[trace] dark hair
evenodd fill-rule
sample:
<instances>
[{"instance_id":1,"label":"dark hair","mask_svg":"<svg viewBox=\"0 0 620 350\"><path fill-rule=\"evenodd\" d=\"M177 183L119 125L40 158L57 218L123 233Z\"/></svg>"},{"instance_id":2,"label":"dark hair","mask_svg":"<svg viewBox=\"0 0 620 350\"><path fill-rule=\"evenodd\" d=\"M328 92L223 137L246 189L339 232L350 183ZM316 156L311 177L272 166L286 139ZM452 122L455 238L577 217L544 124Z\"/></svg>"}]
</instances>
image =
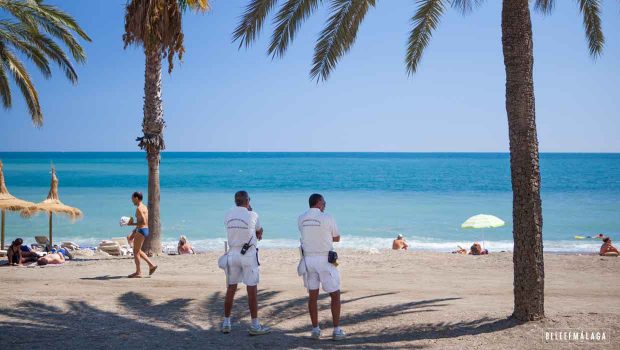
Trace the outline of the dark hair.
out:
<instances>
[{"instance_id":1,"label":"dark hair","mask_svg":"<svg viewBox=\"0 0 620 350\"><path fill-rule=\"evenodd\" d=\"M323 200L323 196L321 194L315 193L309 197L309 205L311 208L316 206L319 202L319 201Z\"/></svg>"},{"instance_id":2,"label":"dark hair","mask_svg":"<svg viewBox=\"0 0 620 350\"><path fill-rule=\"evenodd\" d=\"M241 206L245 204L250 200L248 192L242 190L235 193L235 203L237 206Z\"/></svg>"},{"instance_id":3,"label":"dark hair","mask_svg":"<svg viewBox=\"0 0 620 350\"><path fill-rule=\"evenodd\" d=\"M17 245L21 246L23 244L23 240L22 238L18 238L16 239L12 242L13 247L14 246Z\"/></svg>"},{"instance_id":4,"label":"dark hair","mask_svg":"<svg viewBox=\"0 0 620 350\"><path fill-rule=\"evenodd\" d=\"M602 241L606 243L610 241L610 238L608 237L604 237Z\"/></svg>"},{"instance_id":5,"label":"dark hair","mask_svg":"<svg viewBox=\"0 0 620 350\"><path fill-rule=\"evenodd\" d=\"M47 265L48 263L48 261L47 260L43 258L39 258L37 261L37 264L41 266Z\"/></svg>"},{"instance_id":6,"label":"dark hair","mask_svg":"<svg viewBox=\"0 0 620 350\"><path fill-rule=\"evenodd\" d=\"M143 196L141 192L140 192L137 191L132 194L132 198L136 198L140 200L141 201L143 200Z\"/></svg>"}]
</instances>

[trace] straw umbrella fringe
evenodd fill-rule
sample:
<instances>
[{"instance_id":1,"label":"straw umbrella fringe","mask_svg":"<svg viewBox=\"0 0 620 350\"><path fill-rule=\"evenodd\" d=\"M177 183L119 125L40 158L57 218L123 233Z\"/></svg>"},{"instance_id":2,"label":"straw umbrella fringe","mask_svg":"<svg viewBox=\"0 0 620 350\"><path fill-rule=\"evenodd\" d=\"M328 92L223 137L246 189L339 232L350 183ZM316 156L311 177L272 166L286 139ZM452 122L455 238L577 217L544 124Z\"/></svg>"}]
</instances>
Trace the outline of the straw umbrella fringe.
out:
<instances>
[{"instance_id":1,"label":"straw umbrella fringe","mask_svg":"<svg viewBox=\"0 0 620 350\"><path fill-rule=\"evenodd\" d=\"M33 203L19 199L11 195L6 187L3 172L3 164L0 159L0 200L1 222L0 249L4 249L5 241L5 217L6 211L20 211L34 205Z\"/></svg>"},{"instance_id":2,"label":"straw umbrella fringe","mask_svg":"<svg viewBox=\"0 0 620 350\"><path fill-rule=\"evenodd\" d=\"M55 172L55 168L52 167L52 176L50 188L47 198L43 201L35 205L33 205L21 211L22 217L31 217L40 212L47 212L49 216L49 244L52 245L53 229L53 214L56 213L66 215L73 221L82 217L83 213L79 209L64 204L59 200L58 185L58 179Z\"/></svg>"}]
</instances>

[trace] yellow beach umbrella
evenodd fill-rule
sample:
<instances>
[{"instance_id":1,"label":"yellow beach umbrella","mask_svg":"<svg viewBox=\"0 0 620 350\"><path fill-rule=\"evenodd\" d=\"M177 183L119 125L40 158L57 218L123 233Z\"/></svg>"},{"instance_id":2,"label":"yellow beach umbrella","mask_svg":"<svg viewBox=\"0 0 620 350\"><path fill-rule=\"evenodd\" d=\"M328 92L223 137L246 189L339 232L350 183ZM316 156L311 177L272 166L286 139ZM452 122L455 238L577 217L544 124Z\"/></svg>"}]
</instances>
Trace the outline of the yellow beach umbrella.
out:
<instances>
[{"instance_id":1,"label":"yellow beach umbrella","mask_svg":"<svg viewBox=\"0 0 620 350\"><path fill-rule=\"evenodd\" d=\"M33 203L19 199L11 195L6 187L3 172L3 164L0 160L0 199L1 221L0 249L4 249L5 241L5 211L20 211L34 205Z\"/></svg>"},{"instance_id":2,"label":"yellow beach umbrella","mask_svg":"<svg viewBox=\"0 0 620 350\"><path fill-rule=\"evenodd\" d=\"M461 228L468 229L484 229L500 227L505 225L505 222L496 216L484 214L478 214L467 219L461 226ZM484 247L484 230L483 232L483 249Z\"/></svg>"},{"instance_id":3,"label":"yellow beach umbrella","mask_svg":"<svg viewBox=\"0 0 620 350\"><path fill-rule=\"evenodd\" d=\"M49 244L52 245L53 231L53 214L56 213L67 215L72 221L74 221L82 216L82 212L77 208L71 207L62 203L59 199L58 188L58 179L55 172L55 168L52 166L52 176L50 190L46 199L39 203L22 210L22 216L26 217L30 217L39 212L47 212L49 216Z\"/></svg>"}]
</instances>

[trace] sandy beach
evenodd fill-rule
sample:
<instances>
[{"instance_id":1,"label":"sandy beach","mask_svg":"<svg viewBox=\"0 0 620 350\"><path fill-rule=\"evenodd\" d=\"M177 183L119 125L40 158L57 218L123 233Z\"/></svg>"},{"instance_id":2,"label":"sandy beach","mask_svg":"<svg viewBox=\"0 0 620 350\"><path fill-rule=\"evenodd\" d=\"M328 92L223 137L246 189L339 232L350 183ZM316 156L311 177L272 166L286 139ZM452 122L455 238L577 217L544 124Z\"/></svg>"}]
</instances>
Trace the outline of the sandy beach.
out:
<instances>
[{"instance_id":1,"label":"sandy beach","mask_svg":"<svg viewBox=\"0 0 620 350\"><path fill-rule=\"evenodd\" d=\"M124 277L133 270L133 261L128 258L82 259L58 267L32 268L0 267L0 342L3 348L45 348L54 344L70 349L147 348L219 348L231 346L238 348L404 348L461 349L541 349L580 348L617 349L620 326L620 282L618 275L620 260L589 255L545 255L546 281L546 321L520 324L508 318L512 310L512 254L500 253L484 256L461 256L442 253L382 251L378 254L359 251L341 251L343 325L350 339L336 343L327 338L331 331L328 297L324 294L320 300L320 317L325 339L317 341L306 338L310 327L306 307L306 296L301 280L296 274L297 251L272 249L261 251L262 274L259 292L260 319L275 329L271 336L249 337L246 330L249 322L244 288L239 291L233 314L233 332L228 335L219 334L225 278L216 265L217 254L211 253L192 256L164 256L155 258L160 267L153 277L133 280ZM602 343L547 343L542 340L545 329L605 330L609 341Z\"/></svg>"}]
</instances>

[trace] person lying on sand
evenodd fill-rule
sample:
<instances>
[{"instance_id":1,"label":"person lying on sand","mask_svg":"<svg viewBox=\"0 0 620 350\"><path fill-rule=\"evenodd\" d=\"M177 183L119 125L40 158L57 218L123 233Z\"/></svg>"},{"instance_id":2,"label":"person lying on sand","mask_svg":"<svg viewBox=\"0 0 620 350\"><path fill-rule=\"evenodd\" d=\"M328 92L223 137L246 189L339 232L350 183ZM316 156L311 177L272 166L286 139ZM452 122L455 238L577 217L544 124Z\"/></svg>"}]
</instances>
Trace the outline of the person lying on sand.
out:
<instances>
[{"instance_id":1,"label":"person lying on sand","mask_svg":"<svg viewBox=\"0 0 620 350\"><path fill-rule=\"evenodd\" d=\"M181 235L178 244L177 251L179 255L186 254L195 254L193 248L189 243L187 239L184 235Z\"/></svg>"},{"instance_id":2,"label":"person lying on sand","mask_svg":"<svg viewBox=\"0 0 620 350\"><path fill-rule=\"evenodd\" d=\"M406 250L408 249L408 245L405 240L403 235L402 234L398 234L396 239L393 242L392 249L395 250Z\"/></svg>"},{"instance_id":3,"label":"person lying on sand","mask_svg":"<svg viewBox=\"0 0 620 350\"><path fill-rule=\"evenodd\" d=\"M461 247L462 246L457 246L458 249L454 251L450 252L453 254L457 254L466 255L468 254L467 250Z\"/></svg>"},{"instance_id":4,"label":"person lying on sand","mask_svg":"<svg viewBox=\"0 0 620 350\"><path fill-rule=\"evenodd\" d=\"M603 256L617 256L620 254L617 248L612 245L612 241L609 237L605 237L604 239L603 237L603 243L601 247L599 255Z\"/></svg>"},{"instance_id":5,"label":"person lying on sand","mask_svg":"<svg viewBox=\"0 0 620 350\"><path fill-rule=\"evenodd\" d=\"M13 241L7 251L7 256L9 265L20 266L24 263L36 261L38 257L36 253L31 251L26 245L22 247L23 239L19 238Z\"/></svg>"},{"instance_id":6,"label":"person lying on sand","mask_svg":"<svg viewBox=\"0 0 620 350\"><path fill-rule=\"evenodd\" d=\"M480 244L476 242L471 246L470 250L471 249L469 254L472 255L484 255L488 254L488 250L486 249L483 250Z\"/></svg>"},{"instance_id":7,"label":"person lying on sand","mask_svg":"<svg viewBox=\"0 0 620 350\"><path fill-rule=\"evenodd\" d=\"M50 264L61 264L65 262L65 258L63 254L61 253L53 253L45 255L37 260L37 265L42 266L44 266Z\"/></svg>"}]
</instances>

